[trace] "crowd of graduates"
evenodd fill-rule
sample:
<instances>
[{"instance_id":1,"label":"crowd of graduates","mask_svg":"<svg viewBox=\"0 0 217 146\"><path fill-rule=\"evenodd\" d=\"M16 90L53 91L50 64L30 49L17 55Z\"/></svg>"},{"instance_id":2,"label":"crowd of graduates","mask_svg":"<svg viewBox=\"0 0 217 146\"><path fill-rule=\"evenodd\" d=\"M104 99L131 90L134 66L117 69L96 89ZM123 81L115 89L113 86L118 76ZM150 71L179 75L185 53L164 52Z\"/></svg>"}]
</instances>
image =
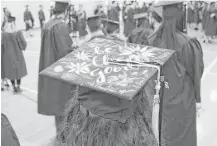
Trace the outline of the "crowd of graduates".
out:
<instances>
[{"instance_id":1,"label":"crowd of graduates","mask_svg":"<svg viewBox=\"0 0 217 146\"><path fill-rule=\"evenodd\" d=\"M171 140L172 146L178 146L187 145L196 146L196 103L201 103L200 94L200 81L203 71L202 49L199 42L195 39L191 39L185 34L186 30L186 16L184 4L178 2L174 3L160 4L163 8L163 14L161 15L153 9L152 4L144 3L140 7L137 1L124 2L123 7L120 7L118 3L114 1L105 9L102 5L98 5L93 11L92 15L87 14L81 5L79 5L79 10L75 10L74 5L66 2L61 2L57 1L54 8L51 9L51 19L45 23L42 7L39 16L41 28L41 48L39 62L39 73L55 62L79 47L81 45L95 38L103 38L113 40L119 40L142 45L146 45L173 50L177 52L178 57L174 59L174 65L175 71L166 73L175 75L170 80L172 88L168 94L168 97L180 98L172 103L173 99L171 99L169 108L173 107L173 112L170 113L165 110L164 116L168 118L176 117L177 113L181 113L175 124L171 121L163 123L167 131L162 137L172 137L174 133L186 134L184 140ZM9 11L5 11L5 20L2 27L1 64L2 91L9 84L5 83L6 79L10 79L15 93L20 92L21 78L27 75L26 63L22 52L26 47L26 41L21 31L16 29L15 22L16 18L11 15ZM38 85L38 114L51 115L55 116L56 125L58 134L62 116L62 111L65 104L69 99L69 95L71 95L71 85L45 78L39 76ZM208 43L216 35L217 27L217 22L216 3L211 3L200 2L196 3L187 3L188 7L187 12L187 22L190 28L194 22L196 31L198 28L198 23L202 22L204 32ZM29 11L27 6L24 15L24 19L27 31L33 27L34 20ZM61 142L65 142L66 138L70 138L69 134L62 139ZM189 103L188 107L182 103ZM190 97L183 99L183 96ZM186 124L191 125L190 129Z\"/></svg>"},{"instance_id":2,"label":"crowd of graduates","mask_svg":"<svg viewBox=\"0 0 217 146\"><path fill-rule=\"evenodd\" d=\"M212 39L214 39L217 35L217 2L199 1L195 1L191 2L188 2L187 5L187 19L188 27L190 28L194 27L195 30L198 30L200 23L202 26L202 30L200 31L203 31L205 36L203 42L212 43Z\"/></svg>"}]
</instances>

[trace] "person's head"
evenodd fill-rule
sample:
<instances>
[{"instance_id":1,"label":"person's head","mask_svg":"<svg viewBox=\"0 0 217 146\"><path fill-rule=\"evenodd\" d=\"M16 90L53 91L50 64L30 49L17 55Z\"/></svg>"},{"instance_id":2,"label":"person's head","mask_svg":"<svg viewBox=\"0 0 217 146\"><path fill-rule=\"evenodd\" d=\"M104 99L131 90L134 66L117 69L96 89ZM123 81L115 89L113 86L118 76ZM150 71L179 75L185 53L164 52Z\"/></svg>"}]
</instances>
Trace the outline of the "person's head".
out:
<instances>
[{"instance_id":1,"label":"person's head","mask_svg":"<svg viewBox=\"0 0 217 146\"><path fill-rule=\"evenodd\" d=\"M83 5L81 4L79 4L79 9L82 10L83 9Z\"/></svg>"},{"instance_id":2,"label":"person's head","mask_svg":"<svg viewBox=\"0 0 217 146\"><path fill-rule=\"evenodd\" d=\"M53 11L54 15L59 16L63 18L65 18L67 14L67 9L69 5L69 2L67 1L56 1L55 4Z\"/></svg>"},{"instance_id":3,"label":"person's head","mask_svg":"<svg viewBox=\"0 0 217 146\"><path fill-rule=\"evenodd\" d=\"M4 13L7 13L8 11L7 7L4 7L3 10Z\"/></svg>"},{"instance_id":4,"label":"person's head","mask_svg":"<svg viewBox=\"0 0 217 146\"><path fill-rule=\"evenodd\" d=\"M72 12L75 8L74 7L74 5L70 5L70 9Z\"/></svg>"},{"instance_id":5,"label":"person's head","mask_svg":"<svg viewBox=\"0 0 217 146\"><path fill-rule=\"evenodd\" d=\"M102 26L103 28L102 24L103 26L101 19L99 15L93 15L95 16L91 16L87 18L87 24L89 28L89 29L92 33L97 31L102 30Z\"/></svg>"},{"instance_id":6,"label":"person's head","mask_svg":"<svg viewBox=\"0 0 217 146\"><path fill-rule=\"evenodd\" d=\"M105 28L108 35L114 34L118 34L119 32L119 22L106 19L103 19L103 20L105 23Z\"/></svg>"},{"instance_id":7,"label":"person's head","mask_svg":"<svg viewBox=\"0 0 217 146\"><path fill-rule=\"evenodd\" d=\"M137 27L142 28L147 28L149 26L149 22L148 15L147 13L138 13L140 14L136 14L134 15L134 19L136 19L136 21Z\"/></svg>"},{"instance_id":8,"label":"person's head","mask_svg":"<svg viewBox=\"0 0 217 146\"><path fill-rule=\"evenodd\" d=\"M40 4L39 7L42 11L43 7L42 4L41 6Z\"/></svg>"},{"instance_id":9,"label":"person's head","mask_svg":"<svg viewBox=\"0 0 217 146\"><path fill-rule=\"evenodd\" d=\"M104 11L103 6L104 5L100 5L99 8L100 11Z\"/></svg>"},{"instance_id":10,"label":"person's head","mask_svg":"<svg viewBox=\"0 0 217 146\"><path fill-rule=\"evenodd\" d=\"M112 6L115 7L117 6L117 2L116 1L112 1Z\"/></svg>"},{"instance_id":11,"label":"person's head","mask_svg":"<svg viewBox=\"0 0 217 146\"><path fill-rule=\"evenodd\" d=\"M29 10L29 6L27 5L25 6L26 10Z\"/></svg>"}]
</instances>

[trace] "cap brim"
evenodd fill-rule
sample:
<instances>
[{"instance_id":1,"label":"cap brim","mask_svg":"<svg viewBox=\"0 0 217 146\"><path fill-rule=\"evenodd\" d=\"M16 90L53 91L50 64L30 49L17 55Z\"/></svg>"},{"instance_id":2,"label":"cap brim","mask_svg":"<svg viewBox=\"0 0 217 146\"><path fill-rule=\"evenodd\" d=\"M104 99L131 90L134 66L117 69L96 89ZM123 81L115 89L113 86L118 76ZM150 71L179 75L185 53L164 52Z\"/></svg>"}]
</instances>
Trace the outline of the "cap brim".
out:
<instances>
[{"instance_id":1,"label":"cap brim","mask_svg":"<svg viewBox=\"0 0 217 146\"><path fill-rule=\"evenodd\" d=\"M161 1L163 0L157 2L155 3L154 1L153 5L156 7L164 6L176 4L184 2L179 0L177 1Z\"/></svg>"},{"instance_id":2,"label":"cap brim","mask_svg":"<svg viewBox=\"0 0 217 146\"><path fill-rule=\"evenodd\" d=\"M147 18L148 14L146 13L138 13L140 14L136 14L133 16L135 20L136 19Z\"/></svg>"},{"instance_id":3,"label":"cap brim","mask_svg":"<svg viewBox=\"0 0 217 146\"><path fill-rule=\"evenodd\" d=\"M111 23L116 24L121 24L117 21L115 21L107 19L102 19L102 21Z\"/></svg>"}]
</instances>

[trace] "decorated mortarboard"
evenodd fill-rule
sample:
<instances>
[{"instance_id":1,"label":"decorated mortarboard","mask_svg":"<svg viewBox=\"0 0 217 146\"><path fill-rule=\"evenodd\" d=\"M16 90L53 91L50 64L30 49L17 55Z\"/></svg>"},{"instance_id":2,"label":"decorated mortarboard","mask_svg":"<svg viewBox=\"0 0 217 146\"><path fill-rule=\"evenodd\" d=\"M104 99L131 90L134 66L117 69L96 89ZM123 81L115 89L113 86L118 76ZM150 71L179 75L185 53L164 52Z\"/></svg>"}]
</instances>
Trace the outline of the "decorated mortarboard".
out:
<instances>
[{"instance_id":1,"label":"decorated mortarboard","mask_svg":"<svg viewBox=\"0 0 217 146\"><path fill-rule=\"evenodd\" d=\"M117 21L115 21L107 19L102 19L103 22L105 22L107 31L109 33L111 33L115 30L119 28L120 23Z\"/></svg>"},{"instance_id":2,"label":"decorated mortarboard","mask_svg":"<svg viewBox=\"0 0 217 146\"><path fill-rule=\"evenodd\" d=\"M148 14L146 13L140 13L136 14L133 16L135 20L136 19L141 19L149 17L148 16Z\"/></svg>"},{"instance_id":3,"label":"decorated mortarboard","mask_svg":"<svg viewBox=\"0 0 217 146\"><path fill-rule=\"evenodd\" d=\"M61 13L66 12L64 11L68 8L69 4L70 1L68 0L55 0L55 5L53 11L57 13Z\"/></svg>"},{"instance_id":4,"label":"decorated mortarboard","mask_svg":"<svg viewBox=\"0 0 217 146\"><path fill-rule=\"evenodd\" d=\"M98 38L95 38L84 44L78 49L67 55L56 62L41 72L40 72L39 77L53 79L62 82L77 86L75 92L72 96L72 99L67 103L74 107L72 109L79 107L88 115L107 120L111 120L115 123L128 123L130 118L139 116L139 117L149 119L147 122L150 127L152 124L152 120L157 121L159 120L152 115L152 111L158 108L154 108L154 105L159 105L159 98L161 74L161 66L170 66L172 63L171 59L174 53L174 50L160 49L158 48L127 43L122 41ZM158 138L153 140L158 142ZM156 143L150 145L156 146ZM157 122L155 126L159 126Z\"/></svg>"},{"instance_id":5,"label":"decorated mortarboard","mask_svg":"<svg viewBox=\"0 0 217 146\"><path fill-rule=\"evenodd\" d=\"M157 2L154 2L154 5L155 7L164 6L172 5L181 3L184 2L180 0L174 1L167 1L161 0Z\"/></svg>"},{"instance_id":6,"label":"decorated mortarboard","mask_svg":"<svg viewBox=\"0 0 217 146\"><path fill-rule=\"evenodd\" d=\"M64 57L52 65L41 72L40 75L66 82L72 84L84 87L101 92L104 92L111 95L116 96L120 98L128 100L132 100L139 91L156 71L153 67L147 66L143 62L157 62L162 65L171 57L174 52L170 50L153 48L154 47L142 46L123 42L104 39L95 38L82 46L77 50ZM128 62L134 62L133 66L137 66L135 68L126 63ZM143 63L139 65L139 61Z\"/></svg>"}]
</instances>

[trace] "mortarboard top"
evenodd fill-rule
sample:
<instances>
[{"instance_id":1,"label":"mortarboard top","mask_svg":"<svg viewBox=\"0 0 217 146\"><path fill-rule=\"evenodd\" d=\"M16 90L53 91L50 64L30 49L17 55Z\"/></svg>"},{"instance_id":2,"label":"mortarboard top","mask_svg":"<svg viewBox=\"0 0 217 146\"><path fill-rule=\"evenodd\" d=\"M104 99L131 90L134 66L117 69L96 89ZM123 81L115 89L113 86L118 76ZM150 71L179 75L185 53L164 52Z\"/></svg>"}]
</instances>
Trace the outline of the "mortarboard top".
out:
<instances>
[{"instance_id":1,"label":"mortarboard top","mask_svg":"<svg viewBox=\"0 0 217 146\"><path fill-rule=\"evenodd\" d=\"M68 0L57 0L53 1L55 2L54 10L52 11L60 13L66 12L64 11L66 10L68 6L70 1Z\"/></svg>"},{"instance_id":2,"label":"mortarboard top","mask_svg":"<svg viewBox=\"0 0 217 146\"><path fill-rule=\"evenodd\" d=\"M148 16L148 14L146 13L139 13L134 15L134 19L138 19L147 18Z\"/></svg>"},{"instance_id":3,"label":"mortarboard top","mask_svg":"<svg viewBox=\"0 0 217 146\"><path fill-rule=\"evenodd\" d=\"M155 3L154 4L155 7L164 6L172 5L184 2L180 0L174 1L166 1L160 0L162 1L159 1Z\"/></svg>"},{"instance_id":4,"label":"mortarboard top","mask_svg":"<svg viewBox=\"0 0 217 146\"><path fill-rule=\"evenodd\" d=\"M130 56L137 54L133 51L136 47L138 51L138 57L143 57L139 55L144 54L143 61L152 62L158 62L163 65L170 58L174 52L172 50L153 48L155 47L141 46L136 44L132 44L120 41L108 40L107 39L95 38L87 43L79 49L69 54L53 64L41 72L40 71L40 76L44 76L50 78L56 79L60 81L66 82L73 85L77 85L86 88L107 94L126 100L132 100L141 89L146 83L157 71L151 67L145 66L137 68L132 68L127 65L129 64L115 64L118 58L122 58L118 61L122 62L124 60L128 60ZM106 51L102 51L109 46L108 45L112 46L112 50ZM150 56L146 56L146 50ZM107 59L104 57L107 56Z\"/></svg>"}]
</instances>

